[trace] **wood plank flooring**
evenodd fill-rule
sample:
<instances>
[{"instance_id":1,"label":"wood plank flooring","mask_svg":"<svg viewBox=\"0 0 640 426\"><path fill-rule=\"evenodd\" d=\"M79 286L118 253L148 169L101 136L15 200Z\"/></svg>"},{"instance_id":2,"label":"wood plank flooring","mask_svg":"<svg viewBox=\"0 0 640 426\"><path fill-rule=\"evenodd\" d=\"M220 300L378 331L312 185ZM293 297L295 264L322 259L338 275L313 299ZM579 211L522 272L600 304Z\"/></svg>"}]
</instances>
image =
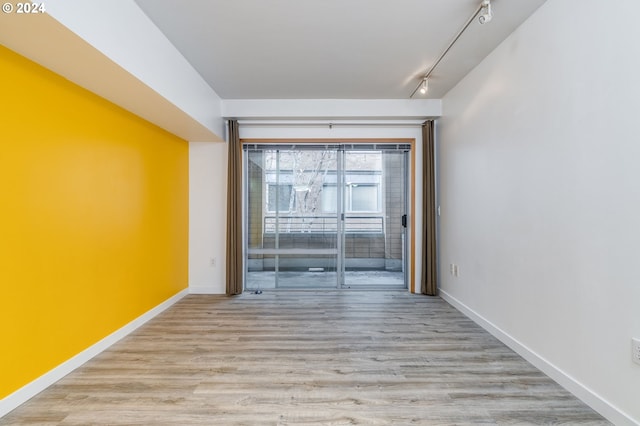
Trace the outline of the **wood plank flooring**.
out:
<instances>
[{"instance_id":1,"label":"wood plank flooring","mask_svg":"<svg viewBox=\"0 0 640 426\"><path fill-rule=\"evenodd\" d=\"M355 425L419 424L430 425L535 424L602 425L609 423L441 299L398 292L376 291L299 292L266 292L261 295L245 294L238 297L191 295L22 406L0 419L0 425Z\"/></svg>"}]
</instances>

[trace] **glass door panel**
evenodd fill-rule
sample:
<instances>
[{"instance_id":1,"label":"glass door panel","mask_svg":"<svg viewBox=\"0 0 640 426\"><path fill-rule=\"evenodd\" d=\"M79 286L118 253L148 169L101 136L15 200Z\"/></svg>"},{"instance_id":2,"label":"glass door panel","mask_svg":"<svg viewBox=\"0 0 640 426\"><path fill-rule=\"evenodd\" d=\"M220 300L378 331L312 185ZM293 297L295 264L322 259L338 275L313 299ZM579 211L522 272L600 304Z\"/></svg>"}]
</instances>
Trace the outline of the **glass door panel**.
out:
<instances>
[{"instance_id":1,"label":"glass door panel","mask_svg":"<svg viewBox=\"0 0 640 426\"><path fill-rule=\"evenodd\" d=\"M246 180L247 208L247 268L245 286L248 290L271 288L336 288L338 284L338 236L339 227L337 211L337 192L325 185L337 176L337 149L286 149L258 147L247 150Z\"/></svg>"},{"instance_id":2,"label":"glass door panel","mask_svg":"<svg viewBox=\"0 0 640 426\"><path fill-rule=\"evenodd\" d=\"M386 151L380 150L365 151L361 150L346 150L344 154L344 221L343 244L344 286L350 288L367 286L368 287L406 287L404 272L405 232L403 217L407 212L406 197L406 170L405 151L401 150Z\"/></svg>"}]
</instances>

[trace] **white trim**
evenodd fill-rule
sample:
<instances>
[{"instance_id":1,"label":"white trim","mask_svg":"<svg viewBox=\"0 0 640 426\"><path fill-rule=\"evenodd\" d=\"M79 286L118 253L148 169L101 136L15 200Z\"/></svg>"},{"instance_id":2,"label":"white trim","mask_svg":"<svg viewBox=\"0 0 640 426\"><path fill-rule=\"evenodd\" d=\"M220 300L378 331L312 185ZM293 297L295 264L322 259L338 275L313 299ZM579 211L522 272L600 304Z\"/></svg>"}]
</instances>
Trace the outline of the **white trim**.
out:
<instances>
[{"instance_id":1,"label":"white trim","mask_svg":"<svg viewBox=\"0 0 640 426\"><path fill-rule=\"evenodd\" d=\"M442 99L436 99L223 99L221 107L221 114L224 119L236 118L243 121L243 126L248 121L259 121L270 120L283 122L300 120L307 121L374 121L423 120L442 116Z\"/></svg>"},{"instance_id":2,"label":"white trim","mask_svg":"<svg viewBox=\"0 0 640 426\"><path fill-rule=\"evenodd\" d=\"M640 425L628 415L568 374L498 327L453 296L439 288L439 294L441 298L463 313L495 337L563 387L607 419L616 425Z\"/></svg>"},{"instance_id":3,"label":"white trim","mask_svg":"<svg viewBox=\"0 0 640 426\"><path fill-rule=\"evenodd\" d=\"M53 384L114 344L177 302L189 293L186 288L175 295L145 313L96 343L38 378L19 389L1 400L0 401L0 418L13 410Z\"/></svg>"}]
</instances>

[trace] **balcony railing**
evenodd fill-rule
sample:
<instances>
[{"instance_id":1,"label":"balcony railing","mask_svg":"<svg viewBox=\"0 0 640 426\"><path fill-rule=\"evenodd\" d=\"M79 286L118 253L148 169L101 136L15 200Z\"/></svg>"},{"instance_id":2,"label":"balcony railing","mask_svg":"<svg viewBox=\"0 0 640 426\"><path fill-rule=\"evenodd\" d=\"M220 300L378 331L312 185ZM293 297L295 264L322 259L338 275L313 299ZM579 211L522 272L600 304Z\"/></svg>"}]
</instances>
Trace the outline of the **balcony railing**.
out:
<instances>
[{"instance_id":1,"label":"balcony railing","mask_svg":"<svg viewBox=\"0 0 640 426\"><path fill-rule=\"evenodd\" d=\"M275 233L277 224L279 233L333 233L337 232L338 218L335 216L296 216L264 217L264 233ZM349 233L375 233L382 234L384 231L384 216L345 216L344 227L344 232Z\"/></svg>"}]
</instances>

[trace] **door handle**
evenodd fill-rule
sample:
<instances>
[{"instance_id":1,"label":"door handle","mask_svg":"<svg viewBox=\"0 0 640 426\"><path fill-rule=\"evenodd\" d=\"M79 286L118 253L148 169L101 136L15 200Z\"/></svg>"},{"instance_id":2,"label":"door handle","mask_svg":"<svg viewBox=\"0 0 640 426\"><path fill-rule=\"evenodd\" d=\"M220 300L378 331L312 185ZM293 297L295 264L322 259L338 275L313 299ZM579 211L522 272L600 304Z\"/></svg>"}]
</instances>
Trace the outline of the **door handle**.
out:
<instances>
[{"instance_id":1,"label":"door handle","mask_svg":"<svg viewBox=\"0 0 640 426\"><path fill-rule=\"evenodd\" d=\"M405 214L404 215L403 214L401 219L402 223L402 225L405 229L407 226L407 215Z\"/></svg>"}]
</instances>

